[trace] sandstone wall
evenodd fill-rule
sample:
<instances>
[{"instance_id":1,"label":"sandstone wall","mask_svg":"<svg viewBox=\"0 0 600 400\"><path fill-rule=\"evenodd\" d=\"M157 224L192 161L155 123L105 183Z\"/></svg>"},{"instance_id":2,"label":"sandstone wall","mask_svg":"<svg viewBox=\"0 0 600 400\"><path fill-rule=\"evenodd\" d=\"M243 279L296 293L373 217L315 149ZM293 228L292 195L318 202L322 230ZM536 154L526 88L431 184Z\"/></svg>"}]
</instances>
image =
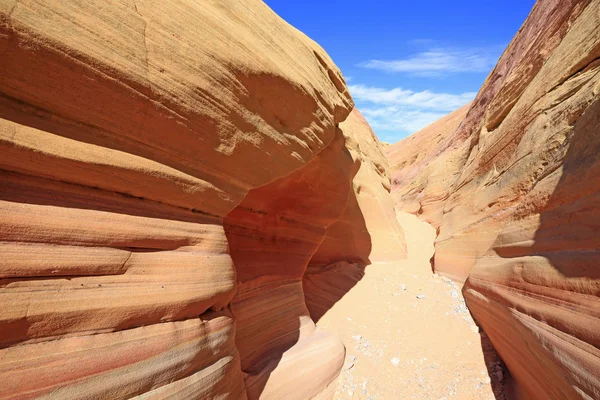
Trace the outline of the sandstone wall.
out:
<instances>
[{"instance_id":1,"label":"sandstone wall","mask_svg":"<svg viewBox=\"0 0 600 400\"><path fill-rule=\"evenodd\" d=\"M342 213L350 186L352 160L346 148L339 128L338 133L332 144L320 153L303 168L284 178L250 191L242 203L225 218L225 229L231 249L231 255L237 269L239 286L231 306L237 325L236 342L242 358L242 370L247 374L246 385L250 398L290 399L311 399L327 389L337 376L343 363L345 350L340 340L317 331L305 304L302 281L308 262L324 237L326 230Z\"/></svg>"},{"instance_id":2,"label":"sandstone wall","mask_svg":"<svg viewBox=\"0 0 600 400\"><path fill-rule=\"evenodd\" d=\"M0 398L128 398L143 394L148 398L247 398L243 371L249 363L259 370L265 360L248 354L248 347L264 348L248 341L244 297L252 268L234 264L244 249L229 249L223 218L236 213L264 189L310 164L333 142L338 152L343 152L335 133L353 106L339 71L320 47L280 19L261 1L156 2L147 0L54 2L1 0L0 5L0 146L0 228L2 255L0 273ZM324 364L317 371L328 384L338 372L344 346L331 339L313 337ZM316 245L337 211L328 209L308 216L308 228L299 231ZM281 275L295 275L297 296L302 297L300 268L281 266ZM266 312L256 320L267 332L274 316ZM308 382L307 397L323 389L324 384ZM259 397L250 384L247 397ZM267 221L261 233L272 234ZM236 297L238 276L242 282Z\"/></svg>"},{"instance_id":3,"label":"sandstone wall","mask_svg":"<svg viewBox=\"0 0 600 400\"><path fill-rule=\"evenodd\" d=\"M54 398L58 399L139 398L330 399L346 352L340 340L318 331L307 308L302 280L316 250L327 247L328 262L354 260L359 253L376 258L403 255L403 235L395 220L384 159L372 131L355 110L352 114L356 129L339 128L354 106L339 70L319 46L275 15L262 1L175 1L127 0L58 2L0 0L0 252L0 399ZM337 225L348 223L357 243L330 242Z\"/></svg>"},{"instance_id":4,"label":"sandstone wall","mask_svg":"<svg viewBox=\"0 0 600 400\"><path fill-rule=\"evenodd\" d=\"M439 173L444 174L442 191L432 198L442 199L443 203L434 217L426 213L440 232L436 240L435 268L437 272L466 283L463 290L468 305L515 377L531 397L541 399L600 398L600 277L597 266L600 255L599 173L600 63L600 0L578 1L539 0L526 21L491 72L458 128L447 135L454 144L414 175L419 182L426 182L424 193L438 192ZM399 203L399 207L414 211L415 207ZM434 173L428 166L438 164Z\"/></svg>"},{"instance_id":5,"label":"sandstone wall","mask_svg":"<svg viewBox=\"0 0 600 400\"><path fill-rule=\"evenodd\" d=\"M349 189L345 194L344 208L342 213L334 223L328 226L325 236L310 261L303 282L307 305L313 319L317 320L362 278L365 267L373 262L387 261L391 262L406 258L406 243L403 232L396 218L393 201L389 193L391 188L389 167L381 145L375 134L359 111L355 108L347 119L340 126L351 163L346 169L351 171ZM331 187L334 192L340 193L342 186L338 185ZM328 202L335 197L330 194Z\"/></svg>"},{"instance_id":6,"label":"sandstone wall","mask_svg":"<svg viewBox=\"0 0 600 400\"><path fill-rule=\"evenodd\" d=\"M392 196L397 210L419 215L422 220L426 221L436 228L439 227L443 213L443 205L449 194L449 188L460 172L464 140L456 138L453 134L464 119L471 104L469 103L405 139L387 148L386 155L390 163L392 174Z\"/></svg>"}]
</instances>

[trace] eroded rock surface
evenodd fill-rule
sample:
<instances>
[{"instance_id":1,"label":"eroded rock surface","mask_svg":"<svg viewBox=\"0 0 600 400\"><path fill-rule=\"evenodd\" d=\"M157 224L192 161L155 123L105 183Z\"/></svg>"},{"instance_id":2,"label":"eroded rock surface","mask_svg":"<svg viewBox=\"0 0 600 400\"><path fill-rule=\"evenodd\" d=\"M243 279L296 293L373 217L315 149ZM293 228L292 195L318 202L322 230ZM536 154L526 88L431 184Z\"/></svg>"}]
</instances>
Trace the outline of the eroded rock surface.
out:
<instances>
[{"instance_id":1,"label":"eroded rock surface","mask_svg":"<svg viewBox=\"0 0 600 400\"><path fill-rule=\"evenodd\" d=\"M373 131L358 110L354 109L348 118L340 126L348 153L350 163L347 168L352 171L349 192L344 192L341 185L334 186L328 202L335 198L333 192L345 193L344 210L335 223L329 225L325 237L312 257L303 281L306 303L315 322L362 278L365 266L378 261L396 261L406 258L406 244L403 232L396 218L393 201L390 195L390 183L389 168L380 143Z\"/></svg>"},{"instance_id":2,"label":"eroded rock surface","mask_svg":"<svg viewBox=\"0 0 600 400\"><path fill-rule=\"evenodd\" d=\"M460 158L454 162L454 154L460 151L460 144L465 141L455 141L452 134L463 120L471 105L468 104L435 122L404 140L388 147L385 152L389 161L392 175L392 196L397 210L417 214L423 220L438 229L443 211L443 205L448 195L448 187L459 172Z\"/></svg>"},{"instance_id":3,"label":"eroded rock surface","mask_svg":"<svg viewBox=\"0 0 600 400\"><path fill-rule=\"evenodd\" d=\"M570 1L540 0L487 79L458 128L443 133L452 145L440 153L425 156L431 160L413 174L421 186L422 206L426 219L438 227L435 260L435 271L466 283L463 290L469 308L486 332L518 382L531 397L541 399L600 398L600 277L597 266L599 258L600 202L600 135L600 1ZM411 197L396 206L415 213L416 208ZM408 139L393 147L395 152L415 147ZM401 177L395 190L406 191L406 184ZM441 202L433 211L426 209L432 202ZM399 157L389 150L392 160Z\"/></svg>"},{"instance_id":4,"label":"eroded rock surface","mask_svg":"<svg viewBox=\"0 0 600 400\"><path fill-rule=\"evenodd\" d=\"M310 399L322 392L337 376L342 365L345 351L339 339L317 332L306 306L302 286L302 278L309 261L323 239L327 228L341 215L350 189L352 160L339 130L335 140L303 168L284 178L250 191L242 203L225 218L225 227L231 250L231 255L238 271L239 288L231 304L237 324L237 342L242 358L242 369L247 373L246 386L250 398L271 398Z\"/></svg>"},{"instance_id":5,"label":"eroded rock surface","mask_svg":"<svg viewBox=\"0 0 600 400\"><path fill-rule=\"evenodd\" d=\"M340 72L320 47L283 21L261 1L229 2L80 1L75 3L0 0L0 146L0 249L0 398L179 398L330 398L346 352L338 338L317 331L305 304L301 278L328 230L344 213L358 167L339 125L354 107ZM402 241L400 229L392 234Z\"/></svg>"}]
</instances>

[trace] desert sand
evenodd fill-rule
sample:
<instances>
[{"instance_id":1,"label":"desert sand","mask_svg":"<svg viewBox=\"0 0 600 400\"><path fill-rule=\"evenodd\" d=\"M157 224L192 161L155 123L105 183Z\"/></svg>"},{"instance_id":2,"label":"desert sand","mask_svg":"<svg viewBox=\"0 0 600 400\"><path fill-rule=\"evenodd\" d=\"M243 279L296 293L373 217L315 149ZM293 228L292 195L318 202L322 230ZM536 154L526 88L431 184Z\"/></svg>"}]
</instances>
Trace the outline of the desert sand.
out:
<instances>
[{"instance_id":1,"label":"desert sand","mask_svg":"<svg viewBox=\"0 0 600 400\"><path fill-rule=\"evenodd\" d=\"M317 322L317 327L340 336L347 349L346 358L334 399L467 399L498 400L505 399L504 382L507 372L492 348L485 334L479 330L469 313L458 285L450 280L433 273L430 261L433 254L434 229L413 215L399 212L398 217L407 238L408 259L395 262L378 262L366 267L364 278Z\"/></svg>"},{"instance_id":2,"label":"desert sand","mask_svg":"<svg viewBox=\"0 0 600 400\"><path fill-rule=\"evenodd\" d=\"M473 101L401 143L383 145L355 105L342 73L322 47L278 16L262 0L76 1L0 0L0 399L227 399L320 400L336 398L502 399L512 393L510 375L528 397L541 400L600 399L600 276L598 272L600 211L600 0L539 0Z\"/></svg>"}]
</instances>

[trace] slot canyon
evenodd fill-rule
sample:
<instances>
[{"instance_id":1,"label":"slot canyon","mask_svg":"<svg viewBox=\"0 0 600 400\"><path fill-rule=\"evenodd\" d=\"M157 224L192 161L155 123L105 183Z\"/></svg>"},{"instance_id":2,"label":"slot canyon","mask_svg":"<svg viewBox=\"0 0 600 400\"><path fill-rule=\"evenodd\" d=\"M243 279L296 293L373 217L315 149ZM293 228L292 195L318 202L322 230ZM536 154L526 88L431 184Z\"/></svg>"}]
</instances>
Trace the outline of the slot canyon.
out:
<instances>
[{"instance_id":1,"label":"slot canyon","mask_svg":"<svg viewBox=\"0 0 600 400\"><path fill-rule=\"evenodd\" d=\"M318 44L282 19L261 0L73 0L0 0L0 399L380 399L600 399L600 0L538 0L472 102L395 144L381 142L353 100L341 70Z\"/></svg>"}]
</instances>

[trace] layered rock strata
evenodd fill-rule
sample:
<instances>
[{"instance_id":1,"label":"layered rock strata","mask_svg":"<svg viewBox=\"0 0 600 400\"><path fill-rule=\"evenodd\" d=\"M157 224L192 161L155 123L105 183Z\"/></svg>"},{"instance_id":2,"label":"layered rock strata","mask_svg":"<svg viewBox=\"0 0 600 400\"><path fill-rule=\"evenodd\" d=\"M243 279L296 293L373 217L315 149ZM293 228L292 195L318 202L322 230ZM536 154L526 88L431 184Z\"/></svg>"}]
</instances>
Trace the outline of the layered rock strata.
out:
<instances>
[{"instance_id":1,"label":"layered rock strata","mask_svg":"<svg viewBox=\"0 0 600 400\"><path fill-rule=\"evenodd\" d=\"M314 320L317 320L362 278L366 266L377 261L396 261L406 258L406 244L403 233L396 218L393 201L389 193L391 188L389 167L381 145L375 134L358 110L354 109L348 118L340 126L351 161L352 178L341 216L328 227L325 237L310 261L303 282L307 305ZM339 185L335 190L340 190Z\"/></svg>"},{"instance_id":2,"label":"layered rock strata","mask_svg":"<svg viewBox=\"0 0 600 400\"><path fill-rule=\"evenodd\" d=\"M392 145L386 149L386 155L389 161L392 175L392 196L397 210L418 215L423 220L438 228L443 214L443 205L448 196L448 188L459 173L460 163L453 160L457 158L459 162L461 157L455 157L456 152L460 152L460 145L463 141L455 141L452 134L463 120L471 105L467 104L402 141Z\"/></svg>"},{"instance_id":3,"label":"layered rock strata","mask_svg":"<svg viewBox=\"0 0 600 400\"><path fill-rule=\"evenodd\" d=\"M293 380L295 398L325 396L340 367L345 348L336 339L316 332L305 305L301 283L303 270L327 230L344 209L352 177L345 168L353 163L337 128L353 107L340 72L320 47L276 16L263 2L177 1L164 4L147 1L73 2L0 1L0 113L1 157L0 223L2 258L0 269L0 398L168 398L290 398L278 389ZM294 344L295 350L277 358L283 349ZM265 303L281 308L255 310ZM264 219L256 218L252 210L267 213Z\"/></svg>"},{"instance_id":4,"label":"layered rock strata","mask_svg":"<svg viewBox=\"0 0 600 400\"><path fill-rule=\"evenodd\" d=\"M339 70L320 47L279 18L261 1L176 1L165 4L148 0L95 2L84 0L73 3L0 0L0 147L0 305L0 399L55 398L139 398L331 399L346 350L338 339L317 330L305 301L303 278L317 251L327 255L328 263L403 254L403 235L395 220L384 159L375 136L356 110L351 115L352 129L342 124L354 106ZM352 245L331 241L341 220L357 239ZM330 287L311 290L319 298Z\"/></svg>"},{"instance_id":5,"label":"layered rock strata","mask_svg":"<svg viewBox=\"0 0 600 400\"><path fill-rule=\"evenodd\" d=\"M345 147L340 130L333 143L302 168L289 176L250 191L242 203L225 218L225 229L231 249L231 255L237 269L239 286L231 306L236 319L238 348L242 357L242 369L247 374L246 387L250 398L273 398L310 399L322 392L337 377L345 355L344 347L338 339L319 333L306 308L302 286L302 278L309 260L323 239L327 228L341 215L352 177L348 175L352 161Z\"/></svg>"},{"instance_id":6,"label":"layered rock strata","mask_svg":"<svg viewBox=\"0 0 600 400\"><path fill-rule=\"evenodd\" d=\"M600 121L600 0L570 1L539 0L487 79L458 128L442 133L451 145L432 156L414 175L417 181L423 182L420 201L426 218L438 228L439 234L436 240L435 271L461 281L466 281L463 291L469 308L486 332L516 379L531 397L541 399L600 398L600 277L597 266L600 255L599 229L600 168L598 128ZM415 146L404 140L394 148L396 154ZM400 209L416 211L411 199L397 204ZM406 191L406 184L399 180L398 191ZM433 213L426 206L439 201ZM393 165L398 156L390 150Z\"/></svg>"}]
</instances>

